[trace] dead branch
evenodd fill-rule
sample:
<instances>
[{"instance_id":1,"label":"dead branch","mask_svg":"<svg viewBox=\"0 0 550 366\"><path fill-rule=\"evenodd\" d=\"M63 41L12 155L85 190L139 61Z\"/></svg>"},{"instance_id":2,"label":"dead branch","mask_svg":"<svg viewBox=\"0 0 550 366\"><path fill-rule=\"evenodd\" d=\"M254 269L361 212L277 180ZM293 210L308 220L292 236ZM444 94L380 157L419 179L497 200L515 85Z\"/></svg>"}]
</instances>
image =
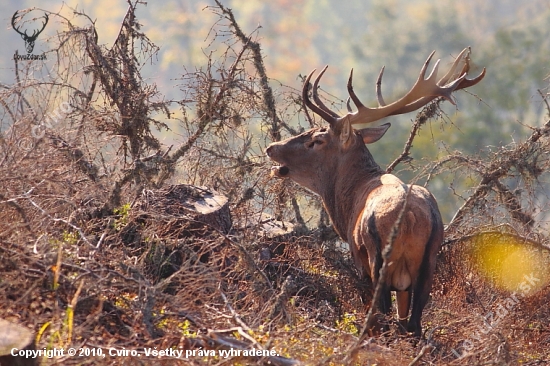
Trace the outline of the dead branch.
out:
<instances>
[{"instance_id":1,"label":"dead branch","mask_svg":"<svg viewBox=\"0 0 550 366\"><path fill-rule=\"evenodd\" d=\"M279 141L281 138L280 126L281 122L277 114L275 104L275 99L271 87L269 86L268 79L261 53L261 47L259 43L252 41L251 37L246 36L236 21L231 9L227 8L221 4L220 0L215 0L217 5L230 22L232 28L234 33L244 46L250 49L253 54L254 65L260 77L260 84L262 88L263 99L265 106L268 120L271 120L270 135L272 141Z\"/></svg>"},{"instance_id":2,"label":"dead branch","mask_svg":"<svg viewBox=\"0 0 550 366\"><path fill-rule=\"evenodd\" d=\"M413 366L417 364L427 353L434 349L434 348L431 344L427 344L423 346L421 350L418 354L411 362L409 365L409 366Z\"/></svg>"},{"instance_id":3,"label":"dead branch","mask_svg":"<svg viewBox=\"0 0 550 366\"><path fill-rule=\"evenodd\" d=\"M410 150L412 147L412 143L418 132L421 126L423 126L427 121L429 119L434 117L439 109L439 104L445 99L439 98L422 109L417 115L414 122L410 132L409 137L405 144L404 148L402 152L386 169L386 173L391 173L400 162L410 160Z\"/></svg>"},{"instance_id":4,"label":"dead branch","mask_svg":"<svg viewBox=\"0 0 550 366\"><path fill-rule=\"evenodd\" d=\"M538 166L536 158L542 151L545 147L538 141L543 137L547 136L550 132L550 120L539 128L532 128L533 132L525 141L514 146L510 149L506 147L501 149L494 154L495 159L488 164L477 161L475 165L470 164L481 177L480 183L476 187L473 192L455 214L446 228L446 232L453 232L463 221L467 214L493 190L497 192L502 202L515 220L526 226L532 226L535 221L533 217L522 209L520 202L517 196L512 193L500 180L510 176L510 169L515 169L520 172L524 171L536 178L545 170ZM446 163L455 160L459 160L468 163L469 159L457 155L453 155L444 159L441 163Z\"/></svg>"}]
</instances>

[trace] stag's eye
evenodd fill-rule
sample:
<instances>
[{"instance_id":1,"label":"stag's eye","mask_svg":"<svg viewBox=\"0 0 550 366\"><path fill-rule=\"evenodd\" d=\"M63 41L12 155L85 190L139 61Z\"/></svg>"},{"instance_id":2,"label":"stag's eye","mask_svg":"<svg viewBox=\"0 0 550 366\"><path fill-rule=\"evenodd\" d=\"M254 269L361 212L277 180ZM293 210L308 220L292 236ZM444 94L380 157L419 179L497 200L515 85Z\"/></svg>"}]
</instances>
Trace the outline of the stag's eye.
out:
<instances>
[{"instance_id":1,"label":"stag's eye","mask_svg":"<svg viewBox=\"0 0 550 366\"><path fill-rule=\"evenodd\" d=\"M316 140L318 139L314 140L313 140L307 143L307 147L309 148L313 148L316 145L320 145L324 143L324 141L320 140Z\"/></svg>"}]
</instances>

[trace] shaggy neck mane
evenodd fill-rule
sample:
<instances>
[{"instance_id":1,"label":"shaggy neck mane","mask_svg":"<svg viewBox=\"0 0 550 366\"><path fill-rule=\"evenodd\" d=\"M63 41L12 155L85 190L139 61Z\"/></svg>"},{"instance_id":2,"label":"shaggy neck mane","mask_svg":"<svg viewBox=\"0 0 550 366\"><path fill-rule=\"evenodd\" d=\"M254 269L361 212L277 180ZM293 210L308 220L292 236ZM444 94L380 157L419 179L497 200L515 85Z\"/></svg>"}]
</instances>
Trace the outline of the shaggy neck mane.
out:
<instances>
[{"instance_id":1,"label":"shaggy neck mane","mask_svg":"<svg viewBox=\"0 0 550 366\"><path fill-rule=\"evenodd\" d=\"M354 226L357 217L363 209L368 194L375 188L381 184L379 177L385 173L374 160L370 153L365 147L365 154L360 158L355 154L349 154L350 159L341 159L335 172L331 175L330 179L323 192L318 192L323 200L324 205L336 231L344 241L349 242L348 236L350 225Z\"/></svg>"}]
</instances>

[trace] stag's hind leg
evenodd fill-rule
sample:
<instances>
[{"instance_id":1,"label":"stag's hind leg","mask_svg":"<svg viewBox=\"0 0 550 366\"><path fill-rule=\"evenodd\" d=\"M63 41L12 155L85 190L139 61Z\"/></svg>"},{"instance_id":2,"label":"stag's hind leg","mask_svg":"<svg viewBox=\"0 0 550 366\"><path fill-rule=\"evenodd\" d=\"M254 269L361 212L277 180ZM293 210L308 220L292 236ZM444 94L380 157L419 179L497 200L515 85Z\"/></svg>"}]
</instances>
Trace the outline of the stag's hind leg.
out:
<instances>
[{"instance_id":1,"label":"stag's hind leg","mask_svg":"<svg viewBox=\"0 0 550 366\"><path fill-rule=\"evenodd\" d=\"M371 321L367 326L369 330L369 335L372 336L379 335L388 331L389 329L387 318L391 311L391 292L389 286L383 285L381 293L377 303L373 304L375 313ZM374 289L377 288L375 284Z\"/></svg>"},{"instance_id":2,"label":"stag's hind leg","mask_svg":"<svg viewBox=\"0 0 550 366\"><path fill-rule=\"evenodd\" d=\"M383 314L385 315L389 315L390 314L392 305L391 300L391 292L388 286L384 285L383 287L378 306L378 310Z\"/></svg>"},{"instance_id":3,"label":"stag's hind leg","mask_svg":"<svg viewBox=\"0 0 550 366\"><path fill-rule=\"evenodd\" d=\"M421 318L423 310L429 298L433 280L433 276L435 269L435 259L437 252L431 254L428 249L430 246L429 244L425 254L416 283L413 288L412 297L412 307L411 316L407 327L407 331L414 334L416 337L420 337L422 333Z\"/></svg>"},{"instance_id":4,"label":"stag's hind leg","mask_svg":"<svg viewBox=\"0 0 550 366\"><path fill-rule=\"evenodd\" d=\"M398 320L401 326L403 331L407 331L408 319L409 311L411 303L411 298L412 298L410 289L407 291L396 291L397 310Z\"/></svg>"},{"instance_id":5,"label":"stag's hind leg","mask_svg":"<svg viewBox=\"0 0 550 366\"><path fill-rule=\"evenodd\" d=\"M414 334L416 337L420 337L422 334L421 318L423 310L429 298L429 294L431 289L431 280L421 283L420 278L418 282L413 293L413 303L411 315L410 319L407 326L407 331Z\"/></svg>"},{"instance_id":6,"label":"stag's hind leg","mask_svg":"<svg viewBox=\"0 0 550 366\"><path fill-rule=\"evenodd\" d=\"M422 333L421 318L423 310L428 300L432 286L433 278L435 270L437 254L443 240L443 226L437 206L434 200L434 206L432 209L432 230L424 254L418 277L413 289L412 300L412 310L410 319L408 324L407 331L414 333L415 337L420 337Z\"/></svg>"}]
</instances>

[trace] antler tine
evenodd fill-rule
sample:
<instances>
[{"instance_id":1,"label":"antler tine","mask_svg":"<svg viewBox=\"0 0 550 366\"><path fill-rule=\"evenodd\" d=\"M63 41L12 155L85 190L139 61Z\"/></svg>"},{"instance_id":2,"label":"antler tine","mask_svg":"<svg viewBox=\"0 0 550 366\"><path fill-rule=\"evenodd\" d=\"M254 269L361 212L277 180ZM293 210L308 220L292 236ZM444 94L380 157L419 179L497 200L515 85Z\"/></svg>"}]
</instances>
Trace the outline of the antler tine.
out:
<instances>
[{"instance_id":1,"label":"antler tine","mask_svg":"<svg viewBox=\"0 0 550 366\"><path fill-rule=\"evenodd\" d=\"M461 78L457 79L450 84L443 86L436 82L437 74L439 67L440 63L440 59L437 60L428 78L425 78L425 73L430 62L436 51L432 51L422 67L417 81L413 87L413 89L418 85L420 90L421 87L427 88L433 90L423 90L424 96L418 99L422 99L432 97L430 100L432 100L436 97L443 97L449 101L454 105L455 104L451 96L452 93L455 89L458 84L457 81L463 79L465 75L462 75ZM415 102L417 100L411 100L411 102Z\"/></svg>"},{"instance_id":2,"label":"antler tine","mask_svg":"<svg viewBox=\"0 0 550 366\"><path fill-rule=\"evenodd\" d=\"M455 90L459 90L465 88L470 87L477 84L478 83L485 77L486 72L486 68L483 68L482 72L476 77L472 78L473 79L464 78Z\"/></svg>"},{"instance_id":3,"label":"antler tine","mask_svg":"<svg viewBox=\"0 0 550 366\"><path fill-rule=\"evenodd\" d=\"M346 106L349 113L353 113L353 111L351 107L350 102L351 100L349 96L346 101Z\"/></svg>"},{"instance_id":4,"label":"antler tine","mask_svg":"<svg viewBox=\"0 0 550 366\"><path fill-rule=\"evenodd\" d=\"M340 116L335 112L331 110L327 107L326 106L319 97L318 94L318 89L320 80L324 74L328 67L328 65L327 64L316 78L314 82L313 87L312 94L314 102L322 109L333 117L336 118L340 118Z\"/></svg>"},{"instance_id":5,"label":"antler tine","mask_svg":"<svg viewBox=\"0 0 550 366\"><path fill-rule=\"evenodd\" d=\"M485 67L478 76L471 79L466 78L457 86L456 90L466 88L475 85L479 82L484 78L486 71ZM457 60L461 58L464 53L467 52L464 56L464 65L462 69L462 74L467 74L470 70L470 60L471 48L467 47L461 52L457 58ZM455 65L457 62L455 59Z\"/></svg>"},{"instance_id":6,"label":"antler tine","mask_svg":"<svg viewBox=\"0 0 550 366\"><path fill-rule=\"evenodd\" d=\"M432 70L428 79L425 78L426 71L435 53L435 51L432 51L432 52L422 66L419 75L415 84L413 87L423 80L428 80L431 79L434 74L434 71L437 72L437 67L438 69L440 60L438 59Z\"/></svg>"},{"instance_id":7,"label":"antler tine","mask_svg":"<svg viewBox=\"0 0 550 366\"><path fill-rule=\"evenodd\" d=\"M457 74L456 69L461 62L465 62L459 75L463 75L467 74L470 70L470 62L471 47L466 47L461 52L456 58L453 64L450 69L445 76L443 76L437 84L441 86L446 84L452 76ZM479 82L484 78L486 71L484 67L482 71L478 76L471 79L465 78L462 81L456 88L455 91L475 85Z\"/></svg>"},{"instance_id":8,"label":"antler tine","mask_svg":"<svg viewBox=\"0 0 550 366\"><path fill-rule=\"evenodd\" d=\"M428 57L422 67L419 75L418 80L429 80L435 75L437 75L437 72L439 67L440 59L437 60L428 78L429 79L425 79L425 74L429 64L435 53L435 49Z\"/></svg>"},{"instance_id":9,"label":"antler tine","mask_svg":"<svg viewBox=\"0 0 550 366\"><path fill-rule=\"evenodd\" d=\"M348 92L349 96L353 101L355 105L358 109L364 108L364 106L356 95L353 89L352 81L353 77L353 67L350 72L350 74L347 85Z\"/></svg>"},{"instance_id":10,"label":"antler tine","mask_svg":"<svg viewBox=\"0 0 550 366\"><path fill-rule=\"evenodd\" d=\"M447 84L449 80L454 76L452 75L457 75L456 70L460 63L462 62L464 54L468 51L468 56L469 54L469 48L464 48L459 54L456 58L448 72L438 81L438 85L443 86ZM462 69L459 75L462 75L468 72L468 65L467 61L465 61ZM466 60L467 59L465 57L464 60Z\"/></svg>"},{"instance_id":11,"label":"antler tine","mask_svg":"<svg viewBox=\"0 0 550 366\"><path fill-rule=\"evenodd\" d=\"M381 69L381 70L377 79L376 86L376 90L377 98L379 106L385 106L386 104L383 98L381 90L382 77L385 69L385 67L384 65Z\"/></svg>"},{"instance_id":12,"label":"antler tine","mask_svg":"<svg viewBox=\"0 0 550 366\"><path fill-rule=\"evenodd\" d=\"M313 69L307 77L304 83L302 91L302 98L305 105L307 107L317 114L330 124L332 126L338 119L333 116L310 101L308 93L308 88L310 84L310 80L313 74L315 73L316 69Z\"/></svg>"}]
</instances>

